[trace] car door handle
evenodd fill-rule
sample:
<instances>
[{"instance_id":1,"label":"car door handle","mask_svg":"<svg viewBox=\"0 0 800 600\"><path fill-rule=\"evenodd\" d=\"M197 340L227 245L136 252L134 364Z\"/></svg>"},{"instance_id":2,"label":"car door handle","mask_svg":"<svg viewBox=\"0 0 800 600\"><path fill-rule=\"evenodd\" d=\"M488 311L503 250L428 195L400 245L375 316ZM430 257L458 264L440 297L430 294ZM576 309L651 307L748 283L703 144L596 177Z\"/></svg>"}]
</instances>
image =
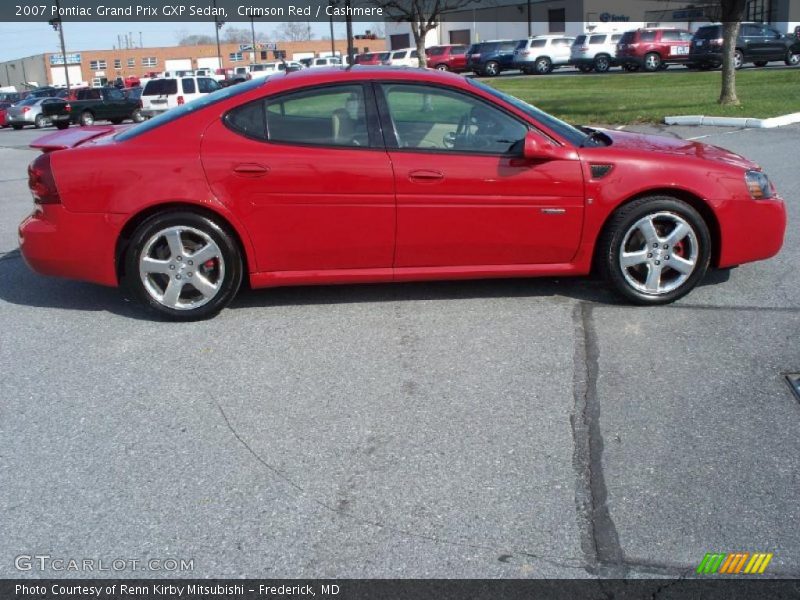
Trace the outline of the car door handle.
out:
<instances>
[{"instance_id":1,"label":"car door handle","mask_svg":"<svg viewBox=\"0 0 800 600\"><path fill-rule=\"evenodd\" d=\"M442 172L431 170L417 170L409 172L408 177L410 181L420 183L434 183L443 179L444 177Z\"/></svg>"},{"instance_id":2,"label":"car door handle","mask_svg":"<svg viewBox=\"0 0 800 600\"><path fill-rule=\"evenodd\" d=\"M234 166L233 172L243 177L261 177L265 175L269 172L269 168L263 165L255 163L245 163Z\"/></svg>"}]
</instances>

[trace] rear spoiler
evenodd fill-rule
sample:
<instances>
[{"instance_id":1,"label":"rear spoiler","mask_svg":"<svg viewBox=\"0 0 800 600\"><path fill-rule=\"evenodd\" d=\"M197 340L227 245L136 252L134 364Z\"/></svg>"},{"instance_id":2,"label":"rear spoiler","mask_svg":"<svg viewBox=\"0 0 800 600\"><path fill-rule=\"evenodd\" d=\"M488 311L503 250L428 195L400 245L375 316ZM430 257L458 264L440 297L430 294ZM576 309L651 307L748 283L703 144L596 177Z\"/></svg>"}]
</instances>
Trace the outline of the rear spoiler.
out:
<instances>
[{"instance_id":1,"label":"rear spoiler","mask_svg":"<svg viewBox=\"0 0 800 600\"><path fill-rule=\"evenodd\" d=\"M115 127L110 125L103 125L99 126L91 126L72 128L62 131L58 131L38 138L30 144L30 148L41 149L43 153L72 148L76 147L93 139L112 133L116 131Z\"/></svg>"}]
</instances>

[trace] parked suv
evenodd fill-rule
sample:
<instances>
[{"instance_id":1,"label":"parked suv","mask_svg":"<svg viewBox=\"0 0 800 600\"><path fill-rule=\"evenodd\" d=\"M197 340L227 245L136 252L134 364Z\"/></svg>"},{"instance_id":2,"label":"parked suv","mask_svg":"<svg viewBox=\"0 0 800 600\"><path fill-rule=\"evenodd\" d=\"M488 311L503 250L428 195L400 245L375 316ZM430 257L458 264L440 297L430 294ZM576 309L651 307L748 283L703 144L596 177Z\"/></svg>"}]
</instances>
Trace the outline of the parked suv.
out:
<instances>
[{"instance_id":1,"label":"parked suv","mask_svg":"<svg viewBox=\"0 0 800 600\"><path fill-rule=\"evenodd\" d=\"M146 117L155 116L177 106L196 99L203 95L217 90L221 88L220 84L214 79L206 77L185 77L181 78L169 78L155 79L148 81L144 87L141 98L142 109L141 113Z\"/></svg>"},{"instance_id":2,"label":"parked suv","mask_svg":"<svg viewBox=\"0 0 800 600\"><path fill-rule=\"evenodd\" d=\"M520 41L514 53L513 65L526 74L549 74L553 69L569 64L572 44L576 38L560 35L542 35Z\"/></svg>"},{"instance_id":3,"label":"parked suv","mask_svg":"<svg viewBox=\"0 0 800 600\"><path fill-rule=\"evenodd\" d=\"M467 50L467 69L478 75L493 77L505 70L517 69L514 65L514 53L519 43L526 40L497 40L474 44Z\"/></svg>"},{"instance_id":4,"label":"parked suv","mask_svg":"<svg viewBox=\"0 0 800 600\"><path fill-rule=\"evenodd\" d=\"M617 44L623 35L619 33L596 33L594 34L581 34L576 37L571 47L569 64L576 66L579 70L585 73L593 71L603 74L616 64L616 54Z\"/></svg>"},{"instance_id":5,"label":"parked suv","mask_svg":"<svg viewBox=\"0 0 800 600\"><path fill-rule=\"evenodd\" d=\"M617 46L617 61L629 70L635 70L641 68L648 72L652 72L667 68L668 64L687 64L692 36L689 31L677 29L640 29L624 33Z\"/></svg>"},{"instance_id":6,"label":"parked suv","mask_svg":"<svg viewBox=\"0 0 800 600\"><path fill-rule=\"evenodd\" d=\"M426 49L427 67L445 71L462 72L466 70L466 59L467 45L442 45L440 46L434 46Z\"/></svg>"},{"instance_id":7,"label":"parked suv","mask_svg":"<svg viewBox=\"0 0 800 600\"><path fill-rule=\"evenodd\" d=\"M741 23L734 56L735 68L740 68L746 63L751 62L760 67L764 66L770 61L784 61L786 65L794 66L800 64L800 41L793 35L784 35L762 23ZM694 34L690 47L689 60L692 65L704 69L719 67L722 63L722 47L723 43L722 24L701 26Z\"/></svg>"},{"instance_id":8,"label":"parked suv","mask_svg":"<svg viewBox=\"0 0 800 600\"><path fill-rule=\"evenodd\" d=\"M388 64L393 66L419 67L418 52L415 48L407 48L392 51L389 59Z\"/></svg>"}]
</instances>

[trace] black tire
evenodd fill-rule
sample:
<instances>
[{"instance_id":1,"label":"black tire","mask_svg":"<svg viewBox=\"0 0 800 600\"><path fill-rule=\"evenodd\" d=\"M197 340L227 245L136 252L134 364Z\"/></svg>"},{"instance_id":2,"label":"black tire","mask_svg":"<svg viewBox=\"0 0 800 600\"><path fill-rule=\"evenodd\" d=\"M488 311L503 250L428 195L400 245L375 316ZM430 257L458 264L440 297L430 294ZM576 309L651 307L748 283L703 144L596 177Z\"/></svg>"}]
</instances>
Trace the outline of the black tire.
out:
<instances>
[{"instance_id":1,"label":"black tire","mask_svg":"<svg viewBox=\"0 0 800 600\"><path fill-rule=\"evenodd\" d=\"M738 70L742 68L744 64L744 60L743 53L740 49L736 49L734 53L734 68Z\"/></svg>"},{"instance_id":2,"label":"black tire","mask_svg":"<svg viewBox=\"0 0 800 600\"><path fill-rule=\"evenodd\" d=\"M69 121L57 121L56 124L57 129L62 130L67 129L70 125Z\"/></svg>"},{"instance_id":3,"label":"black tire","mask_svg":"<svg viewBox=\"0 0 800 600\"><path fill-rule=\"evenodd\" d=\"M687 294L702 280L708 268L711 254L711 237L707 225L701 215L688 203L669 196L650 196L633 201L619 208L611 217L598 241L596 260L600 272L615 291L631 302L642 305L658 305L670 303ZM638 289L628 278L636 281L636 269L643 267L640 276L646 280L644 272L650 273L652 269L666 269L668 277L676 277L675 282L680 281L680 272L667 268L666 261L670 260L669 252L674 252L674 248L663 249L661 243L666 240L660 236L670 233L657 231L659 238L657 255L647 254L646 264L629 267L634 273L624 272L619 260L627 235L639 221L650 215L669 218L678 217L691 227L695 242L690 240L686 245L690 253L695 252L694 268L683 281L673 289L651 293ZM647 252L650 243L642 241L644 250L635 250ZM682 246L677 252L687 253L686 247ZM683 245L685 238L681 238L678 243ZM660 276L656 288L662 284ZM637 231L628 241L633 241ZM696 248L691 247L696 241ZM671 285L668 278L667 286Z\"/></svg>"},{"instance_id":4,"label":"black tire","mask_svg":"<svg viewBox=\"0 0 800 600\"><path fill-rule=\"evenodd\" d=\"M146 117L142 114L141 109L137 109L132 112L131 118L134 123L140 123L146 120Z\"/></svg>"},{"instance_id":5,"label":"black tire","mask_svg":"<svg viewBox=\"0 0 800 600\"><path fill-rule=\"evenodd\" d=\"M48 122L44 115L38 114L35 119L34 126L36 129L40 129L46 126L47 126Z\"/></svg>"},{"instance_id":6,"label":"black tire","mask_svg":"<svg viewBox=\"0 0 800 600\"><path fill-rule=\"evenodd\" d=\"M766 67L768 63L768 61L754 61L754 66L759 67Z\"/></svg>"},{"instance_id":7,"label":"black tire","mask_svg":"<svg viewBox=\"0 0 800 600\"><path fill-rule=\"evenodd\" d=\"M539 57L534 64L534 74L544 75L549 74L553 71L553 65L551 59L548 57Z\"/></svg>"},{"instance_id":8,"label":"black tire","mask_svg":"<svg viewBox=\"0 0 800 600\"><path fill-rule=\"evenodd\" d=\"M443 64L440 64L436 65L435 69L437 70L444 71L448 71L450 70L447 64L441 63Z\"/></svg>"},{"instance_id":9,"label":"black tire","mask_svg":"<svg viewBox=\"0 0 800 600\"><path fill-rule=\"evenodd\" d=\"M494 61L489 61L484 65L483 74L488 77L494 77L500 74L500 66L498 62Z\"/></svg>"},{"instance_id":10,"label":"black tire","mask_svg":"<svg viewBox=\"0 0 800 600\"><path fill-rule=\"evenodd\" d=\"M594 70L598 73L604 73L608 72L611 66L611 61L609 56L604 55L600 55L595 57L594 62Z\"/></svg>"},{"instance_id":11,"label":"black tire","mask_svg":"<svg viewBox=\"0 0 800 600\"><path fill-rule=\"evenodd\" d=\"M117 125L121 124L123 121L123 119L121 118L113 118L115 119L110 119L110 121L112 124Z\"/></svg>"},{"instance_id":12,"label":"black tire","mask_svg":"<svg viewBox=\"0 0 800 600\"><path fill-rule=\"evenodd\" d=\"M648 72L655 72L661 69L663 63L660 55L656 52L652 52L645 55L643 63L643 69Z\"/></svg>"},{"instance_id":13,"label":"black tire","mask_svg":"<svg viewBox=\"0 0 800 600\"><path fill-rule=\"evenodd\" d=\"M137 227L121 257L124 265L123 285L130 295L152 311L170 320L179 321L195 321L213 317L232 301L240 287L243 277L243 262L240 250L233 234L214 220L203 215L186 210L155 214ZM173 227L186 228L190 236L197 231L215 243L219 253L219 262L212 268L219 278L213 282L218 289L206 302L194 308L172 308L161 303L146 287L139 269L139 262L150 240L157 237L160 232ZM191 271L186 271L178 301L186 293L190 295L197 291L192 287L184 287L190 283ZM206 264L189 267L191 254L187 253L184 261L189 269L194 268L199 275ZM178 274L163 276L168 282L182 277ZM209 271L209 281L215 274ZM170 252L169 260L182 257L172 257Z\"/></svg>"},{"instance_id":14,"label":"black tire","mask_svg":"<svg viewBox=\"0 0 800 600\"><path fill-rule=\"evenodd\" d=\"M796 53L791 50L788 50L786 55L784 61L787 66L796 66L800 65L800 52Z\"/></svg>"},{"instance_id":15,"label":"black tire","mask_svg":"<svg viewBox=\"0 0 800 600\"><path fill-rule=\"evenodd\" d=\"M91 111L85 110L80 116L80 126L89 126L93 125L95 120L94 115Z\"/></svg>"},{"instance_id":16,"label":"black tire","mask_svg":"<svg viewBox=\"0 0 800 600\"><path fill-rule=\"evenodd\" d=\"M594 69L594 65L581 64L576 68L582 73L589 73L593 71Z\"/></svg>"},{"instance_id":17,"label":"black tire","mask_svg":"<svg viewBox=\"0 0 800 600\"><path fill-rule=\"evenodd\" d=\"M11 125L12 129L19 131L18 130L23 130L24 125L20 124L13 124Z\"/></svg>"}]
</instances>

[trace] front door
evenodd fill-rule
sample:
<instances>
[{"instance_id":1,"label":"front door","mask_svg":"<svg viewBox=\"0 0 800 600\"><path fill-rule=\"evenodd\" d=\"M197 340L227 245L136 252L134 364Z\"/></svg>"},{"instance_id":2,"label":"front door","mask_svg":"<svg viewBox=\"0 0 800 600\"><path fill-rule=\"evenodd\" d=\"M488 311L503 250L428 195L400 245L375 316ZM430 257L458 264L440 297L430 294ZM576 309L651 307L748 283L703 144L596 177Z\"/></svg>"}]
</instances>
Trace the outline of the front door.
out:
<instances>
[{"instance_id":1,"label":"front door","mask_svg":"<svg viewBox=\"0 0 800 600\"><path fill-rule=\"evenodd\" d=\"M577 251L582 227L584 199L582 170L578 160L527 161L521 158L522 142L528 130L526 123L474 95L434 86L399 83L386 83L379 86L379 100L385 132L392 132L387 143L395 174L397 201L397 238L394 264L396 268L543 264L569 262Z\"/></svg>"}]
</instances>

